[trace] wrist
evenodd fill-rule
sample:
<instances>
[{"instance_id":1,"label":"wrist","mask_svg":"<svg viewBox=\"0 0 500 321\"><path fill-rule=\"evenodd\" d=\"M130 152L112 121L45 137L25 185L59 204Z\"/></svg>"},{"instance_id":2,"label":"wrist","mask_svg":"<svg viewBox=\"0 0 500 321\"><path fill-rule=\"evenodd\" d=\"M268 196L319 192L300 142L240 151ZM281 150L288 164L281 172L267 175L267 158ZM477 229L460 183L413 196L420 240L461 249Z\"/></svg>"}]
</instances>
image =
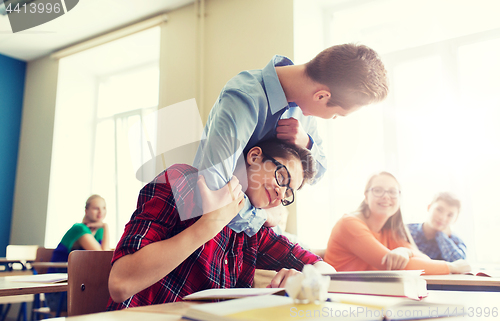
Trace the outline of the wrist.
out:
<instances>
[{"instance_id":1,"label":"wrist","mask_svg":"<svg viewBox=\"0 0 500 321\"><path fill-rule=\"evenodd\" d=\"M453 263L451 262L446 262L447 265L450 273L451 274L455 273L455 267Z\"/></svg>"},{"instance_id":2,"label":"wrist","mask_svg":"<svg viewBox=\"0 0 500 321\"><path fill-rule=\"evenodd\" d=\"M195 223L188 228L192 234L192 236L197 243L203 244L207 242L213 238L222 230L224 226L221 226L220 221L216 218L212 218L208 213L202 215Z\"/></svg>"}]
</instances>

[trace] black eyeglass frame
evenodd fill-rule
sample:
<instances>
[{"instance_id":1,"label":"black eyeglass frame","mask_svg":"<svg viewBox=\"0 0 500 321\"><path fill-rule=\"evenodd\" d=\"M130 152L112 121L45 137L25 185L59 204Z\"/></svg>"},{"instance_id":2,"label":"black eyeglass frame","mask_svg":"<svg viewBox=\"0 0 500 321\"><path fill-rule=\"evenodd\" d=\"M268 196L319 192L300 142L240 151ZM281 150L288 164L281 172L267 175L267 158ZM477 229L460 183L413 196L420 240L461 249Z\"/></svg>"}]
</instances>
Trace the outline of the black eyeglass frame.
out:
<instances>
[{"instance_id":1,"label":"black eyeglass frame","mask_svg":"<svg viewBox=\"0 0 500 321\"><path fill-rule=\"evenodd\" d=\"M292 194L292 200L290 201L286 199L282 199L281 202L283 206L287 206L293 203L294 201L294 193L293 189L289 186L291 180L291 176L286 166L267 154L262 151L263 157L271 161L274 165L278 166L277 167L275 171L275 177L277 184L281 187L287 187L287 191L289 189ZM282 185L279 181L278 176L278 172L282 167L286 170L288 177L287 184Z\"/></svg>"},{"instance_id":2,"label":"black eyeglass frame","mask_svg":"<svg viewBox=\"0 0 500 321\"><path fill-rule=\"evenodd\" d=\"M401 191L399 190L397 190L397 195L394 196L396 197L391 196L390 191L390 190L383 189L382 187L378 186L376 186L368 189L368 191L372 192L372 193L375 197L380 198L384 196L387 193L391 199L396 199L400 197L401 195ZM381 195L377 196L373 191L374 188L382 188L383 190L383 193Z\"/></svg>"}]
</instances>

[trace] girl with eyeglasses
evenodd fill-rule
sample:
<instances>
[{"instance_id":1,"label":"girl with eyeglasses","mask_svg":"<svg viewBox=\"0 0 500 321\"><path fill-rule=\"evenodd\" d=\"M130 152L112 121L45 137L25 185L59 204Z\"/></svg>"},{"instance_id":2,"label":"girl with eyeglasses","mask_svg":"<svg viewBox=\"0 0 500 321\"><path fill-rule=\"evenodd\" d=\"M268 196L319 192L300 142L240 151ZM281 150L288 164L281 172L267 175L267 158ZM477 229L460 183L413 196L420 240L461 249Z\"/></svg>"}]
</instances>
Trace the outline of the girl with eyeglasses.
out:
<instances>
[{"instance_id":1,"label":"girl with eyeglasses","mask_svg":"<svg viewBox=\"0 0 500 321\"><path fill-rule=\"evenodd\" d=\"M463 260L459 260L452 263L438 260L432 260L418 250L411 236L408 232L403 222L400 206L400 185L394 176L387 172L381 172L372 176L365 187L364 198L357 210L352 213L344 215L336 224L332 230L325 255L325 261L333 266L339 271L393 270L424 270L426 274L438 274L461 273L470 271L470 266Z\"/></svg>"}]
</instances>

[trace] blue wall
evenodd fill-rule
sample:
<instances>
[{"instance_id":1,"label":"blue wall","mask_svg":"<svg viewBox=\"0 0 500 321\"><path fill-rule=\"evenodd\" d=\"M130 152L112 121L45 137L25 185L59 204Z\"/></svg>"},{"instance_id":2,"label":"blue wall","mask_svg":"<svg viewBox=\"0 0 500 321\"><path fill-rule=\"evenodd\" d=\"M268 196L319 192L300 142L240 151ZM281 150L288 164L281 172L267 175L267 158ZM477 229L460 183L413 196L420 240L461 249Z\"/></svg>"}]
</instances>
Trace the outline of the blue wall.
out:
<instances>
[{"instance_id":1,"label":"blue wall","mask_svg":"<svg viewBox=\"0 0 500 321\"><path fill-rule=\"evenodd\" d=\"M0 257L4 257L6 247L9 243L14 195L15 182L19 143L22 113L23 99L26 69L26 62L8 57L0 54Z\"/></svg>"}]
</instances>

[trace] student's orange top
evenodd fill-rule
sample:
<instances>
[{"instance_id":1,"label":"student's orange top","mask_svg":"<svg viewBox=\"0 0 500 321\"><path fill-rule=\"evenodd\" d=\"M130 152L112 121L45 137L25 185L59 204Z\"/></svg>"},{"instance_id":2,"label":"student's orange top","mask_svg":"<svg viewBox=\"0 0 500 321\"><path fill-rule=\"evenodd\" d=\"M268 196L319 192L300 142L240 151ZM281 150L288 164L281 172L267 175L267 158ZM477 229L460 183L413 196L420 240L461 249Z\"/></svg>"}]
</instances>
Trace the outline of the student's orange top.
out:
<instances>
[{"instance_id":1,"label":"student's orange top","mask_svg":"<svg viewBox=\"0 0 500 321\"><path fill-rule=\"evenodd\" d=\"M394 239L390 230L384 230L379 233L375 233L370 230L364 221L354 216L346 214L337 222L332 231L327 247L324 260L331 265L338 271L356 271L379 270L386 270L385 266L381 262L383 257L391 250L400 247L405 247L411 249L413 254L405 269L408 270L424 270L425 274L449 274L450 272L445 261L432 260L427 256L419 251L414 249L412 245L406 241Z\"/></svg>"}]
</instances>

